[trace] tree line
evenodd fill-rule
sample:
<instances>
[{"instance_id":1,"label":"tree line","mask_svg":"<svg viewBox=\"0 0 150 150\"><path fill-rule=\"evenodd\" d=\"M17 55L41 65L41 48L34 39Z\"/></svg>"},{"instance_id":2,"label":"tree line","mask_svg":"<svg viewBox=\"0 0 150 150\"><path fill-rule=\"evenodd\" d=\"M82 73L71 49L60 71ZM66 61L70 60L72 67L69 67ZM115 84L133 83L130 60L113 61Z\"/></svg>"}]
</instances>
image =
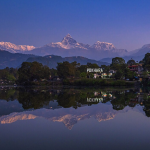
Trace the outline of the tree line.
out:
<instances>
[{"instance_id":1,"label":"tree line","mask_svg":"<svg viewBox=\"0 0 150 150\"><path fill-rule=\"evenodd\" d=\"M6 89L0 90L0 99L6 100L7 102L16 100L21 104L23 109L27 110L28 109L37 109L49 106L51 100L52 103L55 99L57 101L58 105L53 107L61 107L68 108L72 107L76 109L82 106L88 105L89 106L94 104L98 104L98 102L89 102L87 101L87 97L98 97L103 98L102 104L103 103L111 102L110 103L112 106L113 110L122 110L126 107L128 106L130 107L134 107L138 105L142 106L143 111L145 112L146 116L150 117L150 99L149 95L150 91L146 89L146 90L143 91L141 101L136 101L138 95L138 90L114 90L116 89L110 90L100 89L96 89L97 93L99 93L98 95L94 96L95 89L87 88L89 89L83 89L77 90L79 89L74 89L60 90L58 93L57 90L44 89L46 90L40 89L20 88L16 89L12 88L13 89ZM104 92L108 96L104 97L102 96ZM112 97L108 95L111 93Z\"/></svg>"},{"instance_id":2,"label":"tree line","mask_svg":"<svg viewBox=\"0 0 150 150\"><path fill-rule=\"evenodd\" d=\"M132 80L135 76L137 76L136 72L131 71L128 66L140 64L142 64L145 72L146 72L150 71L150 53L146 53L144 59L138 63L139 62L135 62L133 59L129 60L126 64L124 59L120 57L116 57L112 59L112 63L108 66L104 65L99 66L96 64L87 63L87 65L81 65L75 61L71 63L65 61L61 63L57 63L57 65L56 69L51 69L47 66L42 65L41 63L35 62L23 62L20 68L19 69L9 68L8 67L4 69L0 70L0 79L4 80L15 81L20 84L27 84L31 82L38 81L43 80L41 79L48 80L49 80L57 76L62 79L69 79L88 78L93 78L93 73L89 72L87 72L87 68L97 68L101 67L106 75L109 76L110 69L111 70L115 70L115 73L110 77L117 79L128 79Z\"/></svg>"}]
</instances>

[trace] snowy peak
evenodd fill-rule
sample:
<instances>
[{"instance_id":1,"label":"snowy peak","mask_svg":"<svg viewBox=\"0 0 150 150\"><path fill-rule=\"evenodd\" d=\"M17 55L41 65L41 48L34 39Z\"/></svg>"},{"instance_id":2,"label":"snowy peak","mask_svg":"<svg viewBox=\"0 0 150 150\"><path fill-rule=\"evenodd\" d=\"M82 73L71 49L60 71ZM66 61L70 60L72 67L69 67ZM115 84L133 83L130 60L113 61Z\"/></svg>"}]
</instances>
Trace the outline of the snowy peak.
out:
<instances>
[{"instance_id":1,"label":"snowy peak","mask_svg":"<svg viewBox=\"0 0 150 150\"><path fill-rule=\"evenodd\" d=\"M74 45L78 42L72 38L70 34L67 34L63 39L61 43L65 45Z\"/></svg>"},{"instance_id":2,"label":"snowy peak","mask_svg":"<svg viewBox=\"0 0 150 150\"><path fill-rule=\"evenodd\" d=\"M115 50L116 49L114 45L112 43L102 42L98 41L93 45L91 47L96 49L97 50Z\"/></svg>"},{"instance_id":3,"label":"snowy peak","mask_svg":"<svg viewBox=\"0 0 150 150\"><path fill-rule=\"evenodd\" d=\"M8 50L8 51L16 53L18 51L30 51L34 49L35 47L34 46L24 45L16 45L12 43L8 42L0 42L0 49L4 50Z\"/></svg>"},{"instance_id":4,"label":"snowy peak","mask_svg":"<svg viewBox=\"0 0 150 150\"><path fill-rule=\"evenodd\" d=\"M72 38L70 34L67 34L63 39L61 42L52 43L45 46L48 46L56 48L71 49L77 48L84 49L88 49L90 46L88 44L78 43L77 41Z\"/></svg>"}]
</instances>

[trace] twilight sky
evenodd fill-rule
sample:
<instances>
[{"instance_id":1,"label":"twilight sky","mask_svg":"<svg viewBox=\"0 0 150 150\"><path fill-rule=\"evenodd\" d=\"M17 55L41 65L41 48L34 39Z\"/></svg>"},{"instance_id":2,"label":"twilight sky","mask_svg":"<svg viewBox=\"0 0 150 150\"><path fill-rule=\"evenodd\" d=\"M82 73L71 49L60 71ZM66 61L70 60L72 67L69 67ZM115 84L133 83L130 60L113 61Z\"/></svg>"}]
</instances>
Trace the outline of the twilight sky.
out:
<instances>
[{"instance_id":1,"label":"twilight sky","mask_svg":"<svg viewBox=\"0 0 150 150\"><path fill-rule=\"evenodd\" d=\"M128 50L133 50L141 47L145 44L150 44L150 0L0 0L0 41L9 42L16 44L33 45L37 47L42 46L49 43L61 41L64 36L70 32L71 36L79 42L92 45L97 41L113 43L117 48L124 48Z\"/></svg>"}]
</instances>

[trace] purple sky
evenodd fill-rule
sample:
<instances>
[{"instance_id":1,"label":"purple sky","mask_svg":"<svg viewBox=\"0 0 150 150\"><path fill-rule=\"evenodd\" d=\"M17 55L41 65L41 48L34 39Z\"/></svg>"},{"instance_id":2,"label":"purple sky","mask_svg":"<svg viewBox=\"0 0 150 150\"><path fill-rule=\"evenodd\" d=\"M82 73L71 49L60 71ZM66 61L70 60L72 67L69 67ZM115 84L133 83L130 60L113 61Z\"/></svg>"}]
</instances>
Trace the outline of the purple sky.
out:
<instances>
[{"instance_id":1,"label":"purple sky","mask_svg":"<svg viewBox=\"0 0 150 150\"><path fill-rule=\"evenodd\" d=\"M79 42L92 45L97 41L108 42L112 43L118 48L124 48L128 50L133 50L141 47L145 44L150 44L150 1L148 0L35 0L3 0L0 4L0 41L11 42L17 44L33 45L37 47L53 42L61 41L64 36L70 32L71 36Z\"/></svg>"}]
</instances>

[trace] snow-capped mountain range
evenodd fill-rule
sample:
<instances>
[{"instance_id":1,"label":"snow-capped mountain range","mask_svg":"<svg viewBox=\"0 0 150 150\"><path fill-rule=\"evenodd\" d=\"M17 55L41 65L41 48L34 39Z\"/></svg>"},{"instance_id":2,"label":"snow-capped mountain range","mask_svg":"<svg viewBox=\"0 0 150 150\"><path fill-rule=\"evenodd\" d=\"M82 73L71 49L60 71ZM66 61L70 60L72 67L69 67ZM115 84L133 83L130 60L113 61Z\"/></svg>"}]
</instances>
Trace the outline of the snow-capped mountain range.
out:
<instances>
[{"instance_id":1,"label":"snow-capped mountain range","mask_svg":"<svg viewBox=\"0 0 150 150\"><path fill-rule=\"evenodd\" d=\"M89 48L93 48L97 50L114 50L116 49L114 45L112 43L104 42L97 41L96 43L91 46L87 44L79 43L75 40L72 38L70 34L67 34L63 39L61 42L52 43L45 45L47 46L54 47L66 49L72 49L77 48L84 49L88 50Z\"/></svg>"},{"instance_id":2,"label":"snow-capped mountain range","mask_svg":"<svg viewBox=\"0 0 150 150\"><path fill-rule=\"evenodd\" d=\"M16 45L12 43L8 42L0 42L0 49L9 51L10 52L17 53L18 52L29 51L35 49L35 47L34 46L24 45Z\"/></svg>"},{"instance_id":3,"label":"snow-capped mountain range","mask_svg":"<svg viewBox=\"0 0 150 150\"><path fill-rule=\"evenodd\" d=\"M97 41L96 43L91 46L87 44L79 43L75 40L72 38L70 34L68 34L63 38L64 39L60 42L53 43L53 42L44 46L44 47L46 46L55 48L72 49L77 48L89 50L87 49L92 48L98 50L114 50L116 49L114 45L112 43L104 42ZM17 50L17 52L20 51L24 52L25 51L30 51L36 48L34 46L24 45L16 45L12 43L8 42L0 42L0 49L7 50L11 51L15 53Z\"/></svg>"},{"instance_id":4,"label":"snow-capped mountain range","mask_svg":"<svg viewBox=\"0 0 150 150\"><path fill-rule=\"evenodd\" d=\"M41 56L50 55L58 55L64 57L77 56L81 56L86 57L92 59L101 60L99 59L106 58L119 57L135 55L141 55L141 51L144 56L145 53L150 51L150 44L147 44L145 45L141 48L140 49L129 52L127 50L123 49L117 49L112 43L104 42L97 41L92 45L85 44L77 42L76 40L72 38L70 34L68 34L61 40L63 41L59 42L53 43L55 42L50 43L38 48L33 47L35 46L23 45L16 45L12 43L8 42L0 42L0 49L8 51L12 53L19 53L32 54Z\"/></svg>"},{"instance_id":5,"label":"snow-capped mountain range","mask_svg":"<svg viewBox=\"0 0 150 150\"><path fill-rule=\"evenodd\" d=\"M47 44L39 48L36 48L30 51L24 52L27 54L31 54L43 56L48 55L58 55L64 57L77 56L81 56L86 57L92 59L98 60L102 58L109 57L123 56L124 55L127 53L127 50L123 49L119 49L115 48L115 46L111 43L97 41L96 43L90 46L91 45L80 43L73 39L70 34L68 34L61 40L63 41L59 42Z\"/></svg>"}]
</instances>

